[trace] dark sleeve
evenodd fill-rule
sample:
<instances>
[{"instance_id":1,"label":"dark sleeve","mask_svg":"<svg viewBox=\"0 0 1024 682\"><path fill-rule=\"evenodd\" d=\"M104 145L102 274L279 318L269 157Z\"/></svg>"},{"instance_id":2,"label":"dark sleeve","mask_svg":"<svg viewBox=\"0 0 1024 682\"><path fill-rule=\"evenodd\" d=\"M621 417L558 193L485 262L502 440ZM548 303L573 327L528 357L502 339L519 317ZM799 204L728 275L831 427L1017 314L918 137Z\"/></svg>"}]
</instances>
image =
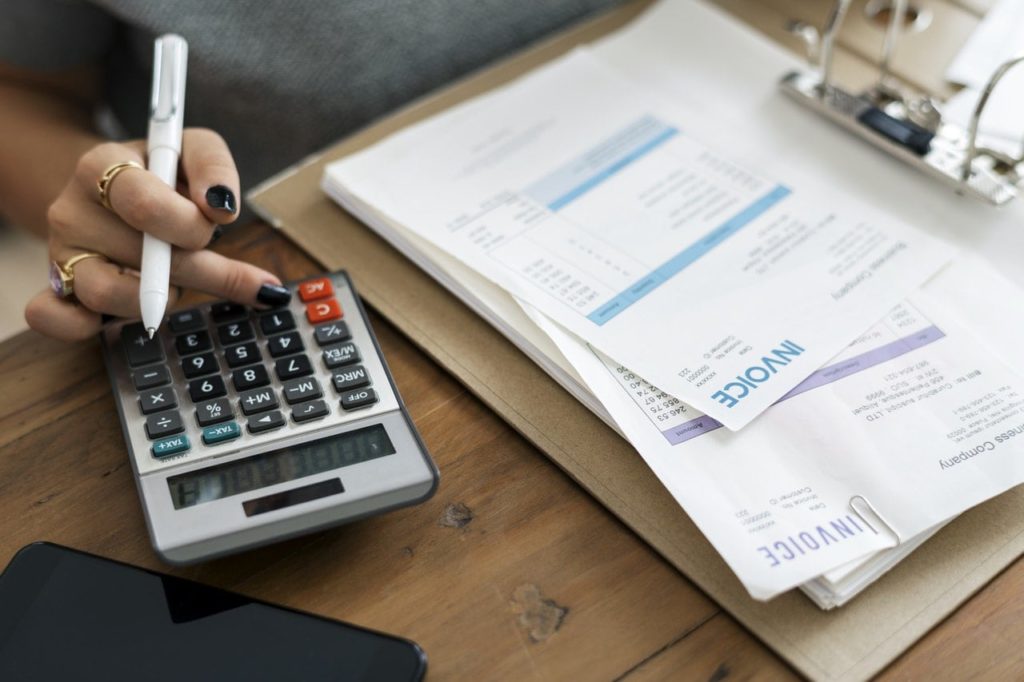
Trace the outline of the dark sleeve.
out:
<instances>
[{"instance_id":1,"label":"dark sleeve","mask_svg":"<svg viewBox=\"0 0 1024 682\"><path fill-rule=\"evenodd\" d=\"M116 25L114 17L85 0L0 0L0 62L19 67L44 70L59 70L97 61L109 48Z\"/></svg>"}]
</instances>

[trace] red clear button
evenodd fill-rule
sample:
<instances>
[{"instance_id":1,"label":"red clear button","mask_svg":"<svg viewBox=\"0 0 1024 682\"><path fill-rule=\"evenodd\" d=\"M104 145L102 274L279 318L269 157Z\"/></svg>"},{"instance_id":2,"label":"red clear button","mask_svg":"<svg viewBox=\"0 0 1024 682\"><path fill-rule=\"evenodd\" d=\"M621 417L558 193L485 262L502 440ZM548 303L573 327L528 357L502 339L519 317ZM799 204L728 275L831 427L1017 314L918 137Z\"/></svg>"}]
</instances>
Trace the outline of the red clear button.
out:
<instances>
[{"instance_id":1,"label":"red clear button","mask_svg":"<svg viewBox=\"0 0 1024 682\"><path fill-rule=\"evenodd\" d=\"M310 323L317 323L342 317L342 311L338 302L333 298L329 300L307 303L306 308L306 314Z\"/></svg>"},{"instance_id":2,"label":"red clear button","mask_svg":"<svg viewBox=\"0 0 1024 682\"><path fill-rule=\"evenodd\" d=\"M334 294L332 284L330 280L326 278L320 278L301 283L298 288L300 298L303 302L307 302L325 298Z\"/></svg>"}]
</instances>

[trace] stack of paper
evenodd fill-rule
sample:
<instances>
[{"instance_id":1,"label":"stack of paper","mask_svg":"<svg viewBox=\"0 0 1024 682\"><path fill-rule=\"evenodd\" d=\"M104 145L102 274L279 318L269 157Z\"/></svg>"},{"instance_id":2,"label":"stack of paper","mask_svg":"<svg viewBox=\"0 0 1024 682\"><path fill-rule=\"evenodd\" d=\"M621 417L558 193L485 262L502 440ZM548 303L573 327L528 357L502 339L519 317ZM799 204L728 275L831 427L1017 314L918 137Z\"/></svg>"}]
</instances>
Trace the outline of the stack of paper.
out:
<instances>
[{"instance_id":1,"label":"stack of paper","mask_svg":"<svg viewBox=\"0 0 1024 682\"><path fill-rule=\"evenodd\" d=\"M692 2L667 2L593 51L578 51L504 88L462 105L327 168L323 186L335 198L484 316L630 441L755 597L764 600L800 584L824 608L842 603L898 561L949 518L1023 480L1024 387L1013 351L1024 339L1024 325L1005 330L1006 313L1018 316L1019 291L977 258L957 258L920 211L880 210L861 187L836 184L857 175L855 167L831 173L806 158L846 143L793 109L782 109L772 89L745 109L737 91L750 76L774 82L787 58L708 8ZM733 41L752 56L749 65L716 61L716 52L729 55ZM714 72L727 63L735 83L724 87ZM1002 306L978 306L980 292L1001 302ZM857 150L841 157L858 163Z\"/></svg>"}]
</instances>

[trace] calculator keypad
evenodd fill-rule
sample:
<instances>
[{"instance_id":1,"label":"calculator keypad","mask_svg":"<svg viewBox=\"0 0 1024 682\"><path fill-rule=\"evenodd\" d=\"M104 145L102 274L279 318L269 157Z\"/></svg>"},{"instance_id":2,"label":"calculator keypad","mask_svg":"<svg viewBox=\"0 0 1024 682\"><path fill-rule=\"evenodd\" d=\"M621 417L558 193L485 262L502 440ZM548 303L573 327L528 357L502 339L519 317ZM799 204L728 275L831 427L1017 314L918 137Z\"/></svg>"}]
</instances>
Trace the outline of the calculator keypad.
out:
<instances>
[{"instance_id":1,"label":"calculator keypad","mask_svg":"<svg viewBox=\"0 0 1024 682\"><path fill-rule=\"evenodd\" d=\"M141 431L148 443L152 463L175 459L184 454L211 451L240 439L261 438L290 424L297 428L332 416L343 421L349 413L377 405L382 400L374 388L374 373L385 369L371 348L371 357L364 361L359 344L370 343L358 314L353 323L361 335L355 339L331 279L324 276L297 285L299 302L267 311L254 311L235 303L219 303L171 313L162 332L152 340L140 323L128 324L119 331L123 357L131 369L129 387L137 397ZM388 410L397 408L388 385ZM171 359L165 355L164 345L174 346Z\"/></svg>"},{"instance_id":2,"label":"calculator keypad","mask_svg":"<svg viewBox=\"0 0 1024 682\"><path fill-rule=\"evenodd\" d=\"M285 381L289 379L308 375L313 373L313 368L308 358L304 355L297 355L279 359L275 363L275 371L278 377L281 381Z\"/></svg>"},{"instance_id":3,"label":"calculator keypad","mask_svg":"<svg viewBox=\"0 0 1024 682\"><path fill-rule=\"evenodd\" d=\"M272 357L279 357L304 350L304 346L300 336L297 332L290 332L270 337L268 341L268 349Z\"/></svg>"},{"instance_id":4,"label":"calculator keypad","mask_svg":"<svg viewBox=\"0 0 1024 682\"><path fill-rule=\"evenodd\" d=\"M183 356L195 353L206 351L212 349L212 344L209 333L204 330L200 330L194 332L178 336L175 341L176 348L179 355Z\"/></svg>"}]
</instances>

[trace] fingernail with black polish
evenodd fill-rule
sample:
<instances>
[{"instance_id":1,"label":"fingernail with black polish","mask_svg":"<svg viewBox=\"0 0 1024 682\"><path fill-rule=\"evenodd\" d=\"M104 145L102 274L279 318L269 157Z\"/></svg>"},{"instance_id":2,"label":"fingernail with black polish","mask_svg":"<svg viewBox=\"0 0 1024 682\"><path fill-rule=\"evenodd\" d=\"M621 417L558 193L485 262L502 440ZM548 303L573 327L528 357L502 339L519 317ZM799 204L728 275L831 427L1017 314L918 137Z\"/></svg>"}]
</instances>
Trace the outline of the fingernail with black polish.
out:
<instances>
[{"instance_id":1,"label":"fingernail with black polish","mask_svg":"<svg viewBox=\"0 0 1024 682\"><path fill-rule=\"evenodd\" d=\"M223 234L223 228L219 225L214 228L211 237L208 243L208 246L213 244L220 239Z\"/></svg>"},{"instance_id":2,"label":"fingernail with black polish","mask_svg":"<svg viewBox=\"0 0 1024 682\"><path fill-rule=\"evenodd\" d=\"M233 214L237 209L236 199L234 194L228 187L221 185L216 185L207 190L206 195L206 201L211 208L225 211Z\"/></svg>"},{"instance_id":3,"label":"fingernail with black polish","mask_svg":"<svg viewBox=\"0 0 1024 682\"><path fill-rule=\"evenodd\" d=\"M285 305L291 301L291 294L290 290L282 286L267 283L261 286L256 297L259 302L269 306Z\"/></svg>"}]
</instances>

